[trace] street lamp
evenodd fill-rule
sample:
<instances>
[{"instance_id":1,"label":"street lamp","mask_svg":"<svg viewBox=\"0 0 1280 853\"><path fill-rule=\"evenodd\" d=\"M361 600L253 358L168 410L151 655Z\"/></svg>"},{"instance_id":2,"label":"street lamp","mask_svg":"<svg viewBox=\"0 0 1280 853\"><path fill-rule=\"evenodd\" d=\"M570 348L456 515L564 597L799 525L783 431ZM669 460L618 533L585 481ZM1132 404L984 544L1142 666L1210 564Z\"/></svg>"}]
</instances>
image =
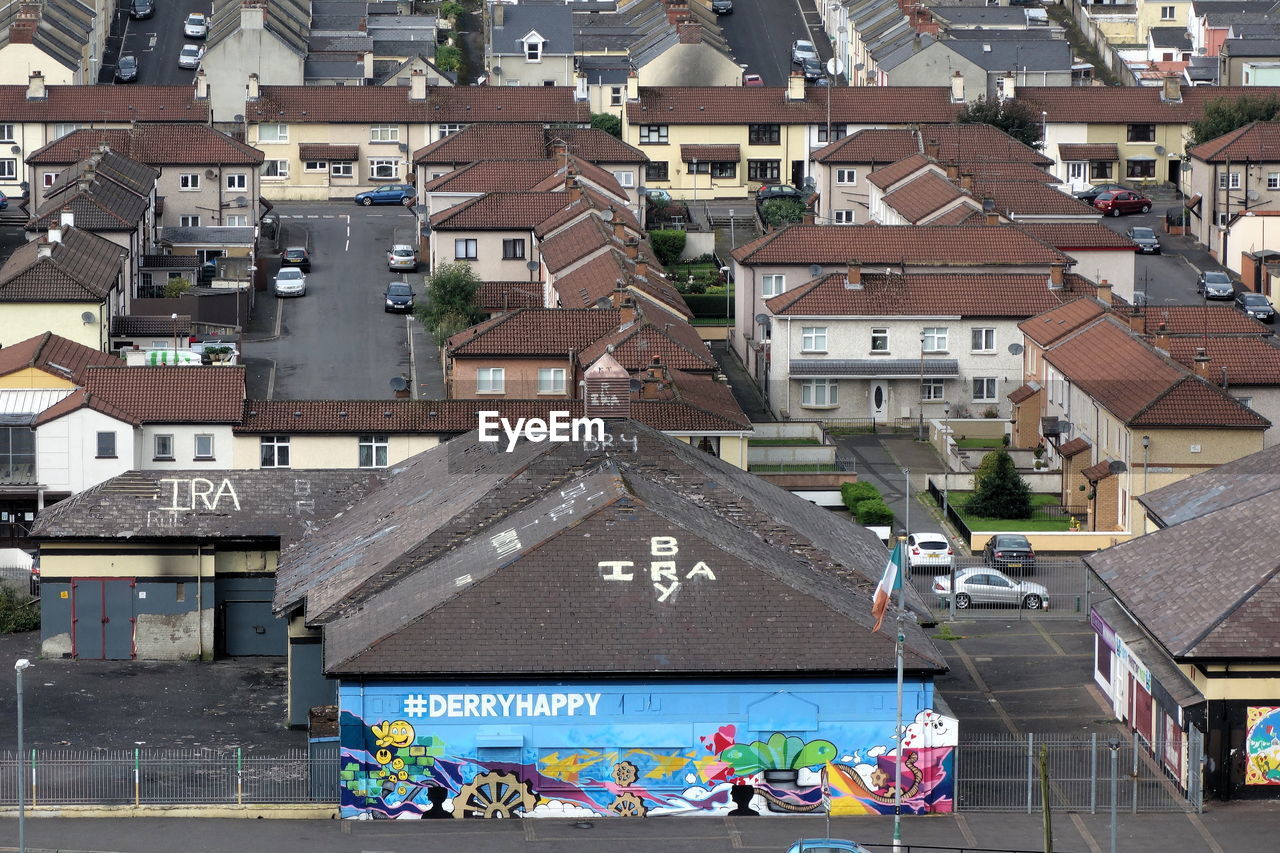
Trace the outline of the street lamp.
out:
<instances>
[{"instance_id":1,"label":"street lamp","mask_svg":"<svg viewBox=\"0 0 1280 853\"><path fill-rule=\"evenodd\" d=\"M920 375L919 398L918 433L918 439L922 441L925 440L923 420L923 408L925 400L924 389L923 385L925 368L925 352L924 348L926 339L923 331L920 336Z\"/></svg>"},{"instance_id":2,"label":"street lamp","mask_svg":"<svg viewBox=\"0 0 1280 853\"><path fill-rule=\"evenodd\" d=\"M1149 435L1142 435L1141 442L1143 449L1143 493L1145 494L1148 490L1149 447L1151 443L1151 439Z\"/></svg>"},{"instance_id":3,"label":"street lamp","mask_svg":"<svg viewBox=\"0 0 1280 853\"><path fill-rule=\"evenodd\" d=\"M691 176L693 184L693 200L696 204L697 197L696 193L698 189L696 185L697 181L696 176L698 172L698 158L693 158L691 162L692 168Z\"/></svg>"},{"instance_id":4,"label":"street lamp","mask_svg":"<svg viewBox=\"0 0 1280 853\"><path fill-rule=\"evenodd\" d=\"M724 284L726 293L726 320L731 323L732 314L731 293L729 278L730 267L725 266L720 268L720 272L724 280ZM730 214L732 217L732 210Z\"/></svg>"},{"instance_id":5,"label":"street lamp","mask_svg":"<svg viewBox=\"0 0 1280 853\"><path fill-rule=\"evenodd\" d=\"M1041 111L1042 121L1042 149L1047 147L1047 111Z\"/></svg>"},{"instance_id":6,"label":"street lamp","mask_svg":"<svg viewBox=\"0 0 1280 853\"><path fill-rule=\"evenodd\" d=\"M1111 753L1111 781L1110 804L1110 853L1116 853L1117 817L1118 756L1121 742L1118 738L1110 738L1107 743Z\"/></svg>"},{"instance_id":7,"label":"street lamp","mask_svg":"<svg viewBox=\"0 0 1280 853\"><path fill-rule=\"evenodd\" d=\"M24 747L23 671L31 666L30 660L24 658L16 661L14 665L16 678L17 714L17 758L18 826L19 853L26 853L25 840L25 763L23 759Z\"/></svg>"}]
</instances>

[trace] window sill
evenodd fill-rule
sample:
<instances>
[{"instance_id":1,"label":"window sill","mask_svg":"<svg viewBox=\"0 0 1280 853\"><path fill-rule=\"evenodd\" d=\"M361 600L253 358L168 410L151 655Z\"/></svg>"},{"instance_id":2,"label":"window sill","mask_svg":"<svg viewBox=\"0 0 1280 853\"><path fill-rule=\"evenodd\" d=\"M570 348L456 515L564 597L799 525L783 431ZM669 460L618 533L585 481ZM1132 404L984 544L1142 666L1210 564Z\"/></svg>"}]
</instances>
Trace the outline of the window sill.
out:
<instances>
[{"instance_id":1,"label":"window sill","mask_svg":"<svg viewBox=\"0 0 1280 853\"><path fill-rule=\"evenodd\" d=\"M926 356L933 355L950 355L949 350L925 350L922 354Z\"/></svg>"},{"instance_id":2,"label":"window sill","mask_svg":"<svg viewBox=\"0 0 1280 853\"><path fill-rule=\"evenodd\" d=\"M891 351L881 350L873 350L868 353L869 356L874 357L887 357L891 355Z\"/></svg>"},{"instance_id":3,"label":"window sill","mask_svg":"<svg viewBox=\"0 0 1280 853\"><path fill-rule=\"evenodd\" d=\"M381 146L398 145L400 141L398 140L369 140L368 144L376 146Z\"/></svg>"},{"instance_id":4,"label":"window sill","mask_svg":"<svg viewBox=\"0 0 1280 853\"><path fill-rule=\"evenodd\" d=\"M211 462L216 461L216 456L195 456L192 461L203 462Z\"/></svg>"},{"instance_id":5,"label":"window sill","mask_svg":"<svg viewBox=\"0 0 1280 853\"><path fill-rule=\"evenodd\" d=\"M377 183L381 182L392 183L401 181L398 177L379 177L371 176L367 179L372 183Z\"/></svg>"},{"instance_id":6,"label":"window sill","mask_svg":"<svg viewBox=\"0 0 1280 853\"><path fill-rule=\"evenodd\" d=\"M258 140L257 144L265 144L269 145L274 144L288 144L289 141L287 140Z\"/></svg>"},{"instance_id":7,"label":"window sill","mask_svg":"<svg viewBox=\"0 0 1280 853\"><path fill-rule=\"evenodd\" d=\"M818 350L802 349L801 352L802 355L824 355L829 354L827 350Z\"/></svg>"},{"instance_id":8,"label":"window sill","mask_svg":"<svg viewBox=\"0 0 1280 853\"><path fill-rule=\"evenodd\" d=\"M202 188L198 187L180 187L179 190L181 192L200 192Z\"/></svg>"},{"instance_id":9,"label":"window sill","mask_svg":"<svg viewBox=\"0 0 1280 853\"><path fill-rule=\"evenodd\" d=\"M485 396L501 396L505 395L504 389L499 391L477 391L475 394Z\"/></svg>"},{"instance_id":10,"label":"window sill","mask_svg":"<svg viewBox=\"0 0 1280 853\"><path fill-rule=\"evenodd\" d=\"M969 354L976 356L986 356L997 355L999 354L997 350L974 350Z\"/></svg>"},{"instance_id":11,"label":"window sill","mask_svg":"<svg viewBox=\"0 0 1280 853\"><path fill-rule=\"evenodd\" d=\"M157 456L153 457L151 461L156 462L169 462L176 461L174 457L170 456Z\"/></svg>"},{"instance_id":12,"label":"window sill","mask_svg":"<svg viewBox=\"0 0 1280 853\"><path fill-rule=\"evenodd\" d=\"M564 390L560 390L556 391L538 391L536 396L545 397L560 397L564 396L565 392Z\"/></svg>"},{"instance_id":13,"label":"window sill","mask_svg":"<svg viewBox=\"0 0 1280 853\"><path fill-rule=\"evenodd\" d=\"M982 405L997 406L997 400L991 399L981 400L983 399L975 399L971 400L971 404L976 405Z\"/></svg>"},{"instance_id":14,"label":"window sill","mask_svg":"<svg viewBox=\"0 0 1280 853\"><path fill-rule=\"evenodd\" d=\"M665 145L669 145L670 141L650 142L641 141L638 145L644 146Z\"/></svg>"},{"instance_id":15,"label":"window sill","mask_svg":"<svg viewBox=\"0 0 1280 853\"><path fill-rule=\"evenodd\" d=\"M113 455L107 456L99 455L94 457L97 459L116 459L120 457Z\"/></svg>"},{"instance_id":16,"label":"window sill","mask_svg":"<svg viewBox=\"0 0 1280 853\"><path fill-rule=\"evenodd\" d=\"M800 407L804 409L817 410L833 410L839 408L839 404L805 404L801 403Z\"/></svg>"},{"instance_id":17,"label":"window sill","mask_svg":"<svg viewBox=\"0 0 1280 853\"><path fill-rule=\"evenodd\" d=\"M474 262L479 259L475 257L461 257L455 256L454 261L467 262Z\"/></svg>"}]
</instances>

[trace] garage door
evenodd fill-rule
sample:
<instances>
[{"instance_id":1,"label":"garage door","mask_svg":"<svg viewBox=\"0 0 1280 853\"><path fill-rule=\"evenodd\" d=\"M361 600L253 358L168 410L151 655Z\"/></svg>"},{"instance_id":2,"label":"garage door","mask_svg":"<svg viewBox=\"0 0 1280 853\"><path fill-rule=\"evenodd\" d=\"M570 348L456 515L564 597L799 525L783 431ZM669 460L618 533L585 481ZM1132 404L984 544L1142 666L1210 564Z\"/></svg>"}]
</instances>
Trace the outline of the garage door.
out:
<instances>
[{"instance_id":1,"label":"garage door","mask_svg":"<svg viewBox=\"0 0 1280 853\"><path fill-rule=\"evenodd\" d=\"M221 653L228 656L248 656L285 655L287 651L287 625L285 621L274 616L271 607L275 577L220 578L215 586L221 618Z\"/></svg>"},{"instance_id":2,"label":"garage door","mask_svg":"<svg viewBox=\"0 0 1280 853\"><path fill-rule=\"evenodd\" d=\"M133 659L135 655L134 638L133 579L73 579L71 583L72 605L72 643L73 657L80 659Z\"/></svg>"}]
</instances>

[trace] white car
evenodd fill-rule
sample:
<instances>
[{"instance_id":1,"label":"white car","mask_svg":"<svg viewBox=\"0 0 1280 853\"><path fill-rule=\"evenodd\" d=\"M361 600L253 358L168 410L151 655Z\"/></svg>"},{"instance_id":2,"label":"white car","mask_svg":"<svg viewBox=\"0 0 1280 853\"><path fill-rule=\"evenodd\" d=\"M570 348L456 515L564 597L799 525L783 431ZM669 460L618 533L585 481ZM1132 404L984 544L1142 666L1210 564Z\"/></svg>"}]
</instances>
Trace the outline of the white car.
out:
<instances>
[{"instance_id":1,"label":"white car","mask_svg":"<svg viewBox=\"0 0 1280 853\"><path fill-rule=\"evenodd\" d=\"M953 549L945 536L940 533L927 532L910 534L907 543L909 565L912 570L919 568L934 568L950 570L953 564Z\"/></svg>"},{"instance_id":2,"label":"white car","mask_svg":"<svg viewBox=\"0 0 1280 853\"><path fill-rule=\"evenodd\" d=\"M205 51L204 45L186 44L182 48L178 60L179 67L187 69L197 69Z\"/></svg>"},{"instance_id":3,"label":"white car","mask_svg":"<svg viewBox=\"0 0 1280 853\"><path fill-rule=\"evenodd\" d=\"M793 65L800 65L807 59L818 60L819 58L815 45L811 41L805 40L797 40L792 43L791 54L791 60Z\"/></svg>"},{"instance_id":4,"label":"white car","mask_svg":"<svg viewBox=\"0 0 1280 853\"><path fill-rule=\"evenodd\" d=\"M301 270L293 267L284 267L278 273L274 281L273 289L276 296L304 296L306 292L306 276Z\"/></svg>"},{"instance_id":5,"label":"white car","mask_svg":"<svg viewBox=\"0 0 1280 853\"><path fill-rule=\"evenodd\" d=\"M184 34L190 38L203 38L207 36L207 17L202 13L190 13L185 20L184 27Z\"/></svg>"}]
</instances>

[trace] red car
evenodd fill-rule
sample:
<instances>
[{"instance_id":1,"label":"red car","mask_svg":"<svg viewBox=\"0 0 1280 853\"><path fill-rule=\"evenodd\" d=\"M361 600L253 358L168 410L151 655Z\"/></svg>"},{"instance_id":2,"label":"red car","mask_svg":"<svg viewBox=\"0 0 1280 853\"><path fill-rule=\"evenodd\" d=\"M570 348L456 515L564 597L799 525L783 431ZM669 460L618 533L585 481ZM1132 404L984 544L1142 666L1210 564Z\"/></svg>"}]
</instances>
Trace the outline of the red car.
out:
<instances>
[{"instance_id":1,"label":"red car","mask_svg":"<svg viewBox=\"0 0 1280 853\"><path fill-rule=\"evenodd\" d=\"M1148 213L1153 205L1150 199L1130 190L1119 190L1101 193L1094 201L1094 207L1101 212L1113 216L1134 213Z\"/></svg>"},{"instance_id":2,"label":"red car","mask_svg":"<svg viewBox=\"0 0 1280 853\"><path fill-rule=\"evenodd\" d=\"M743 80L742 85L749 87L761 87L765 85L763 78L757 74L748 73L743 75Z\"/></svg>"}]
</instances>

